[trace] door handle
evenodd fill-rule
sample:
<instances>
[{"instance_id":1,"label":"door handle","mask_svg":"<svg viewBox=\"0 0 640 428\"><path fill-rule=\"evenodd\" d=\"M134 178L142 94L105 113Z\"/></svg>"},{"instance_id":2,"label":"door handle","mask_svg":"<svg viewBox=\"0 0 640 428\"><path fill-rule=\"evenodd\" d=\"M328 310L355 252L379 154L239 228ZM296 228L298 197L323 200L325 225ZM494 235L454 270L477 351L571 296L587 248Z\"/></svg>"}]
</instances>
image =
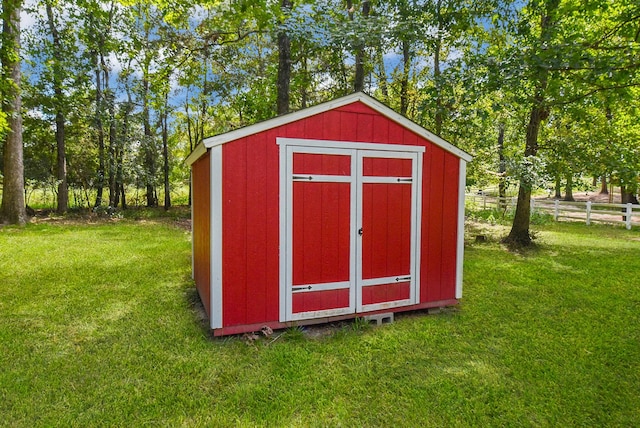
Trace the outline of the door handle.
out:
<instances>
[{"instance_id":1,"label":"door handle","mask_svg":"<svg viewBox=\"0 0 640 428\"><path fill-rule=\"evenodd\" d=\"M362 236L363 234L363 228L360 228L358 231L358 235Z\"/></svg>"}]
</instances>

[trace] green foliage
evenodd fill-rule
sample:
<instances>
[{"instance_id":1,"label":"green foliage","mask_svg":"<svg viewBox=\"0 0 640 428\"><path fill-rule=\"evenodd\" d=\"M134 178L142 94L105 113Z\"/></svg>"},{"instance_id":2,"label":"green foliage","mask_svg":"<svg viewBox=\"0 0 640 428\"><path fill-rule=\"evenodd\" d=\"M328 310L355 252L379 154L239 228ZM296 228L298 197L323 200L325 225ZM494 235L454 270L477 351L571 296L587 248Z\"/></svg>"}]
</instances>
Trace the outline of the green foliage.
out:
<instances>
[{"instance_id":1,"label":"green foliage","mask_svg":"<svg viewBox=\"0 0 640 428\"><path fill-rule=\"evenodd\" d=\"M632 190L638 186L640 128L637 120L639 100L637 20L638 6L633 0L579 2L574 0L512 1L405 1L369 2L371 10L365 17L362 0L294 1L291 9L282 10L279 1L207 1L194 3L169 1L42 0L28 6L36 26L23 31L27 52L25 88L25 117L26 177L29 183L50 188L55 182L55 155L51 152L52 128L56 110L66 113L68 172L71 191L90 193L116 168L122 185L160 185L162 119L167 116L171 186L184 186L189 171L181 161L204 138L276 116L277 34L285 31L291 42L291 110L296 110L349 93L353 87L356 52L361 52L365 76L365 91L475 156L467 169L469 181L484 187L505 179L535 186L548 178L554 180L604 175ZM539 106L543 117L535 145L524 151L530 112ZM52 45L44 5L50 4L61 41L59 52ZM504 129L503 154L510 168L499 175L498 129ZM99 135L106 137L105 172L100 174ZM102 72L101 88L97 87L95 71ZM548 16L546 30L541 29L542 16ZM65 90L55 95L56 84Z\"/></svg>"},{"instance_id":2,"label":"green foliage","mask_svg":"<svg viewBox=\"0 0 640 428\"><path fill-rule=\"evenodd\" d=\"M495 208L481 209L467 209L465 212L465 216L468 220L473 222L475 221L487 223L491 225L501 225L505 226L512 223L514 216L514 207L507 207L500 209ZM541 225L548 225L554 222L553 215L533 209L530 220L532 225L540 226Z\"/></svg>"},{"instance_id":3,"label":"green foliage","mask_svg":"<svg viewBox=\"0 0 640 428\"><path fill-rule=\"evenodd\" d=\"M170 220L95 220L87 224L63 220L0 229L0 388L2 423L10 426L93 425L136 426L145 424L203 426L425 426L493 426L512 425L575 426L638 426L640 375L640 338L637 306L640 290L621 273L640 269L640 232L617 228L561 223L541 227L538 251L521 254L507 252L498 242L468 245L465 250L464 297L461 306L432 317L423 313L396 316L394 323L364 331L345 329L314 339L292 328L274 342L262 339L252 347L241 337L212 339L202 318L202 309L190 278L190 245L188 232L171 226Z\"/></svg>"},{"instance_id":4,"label":"green foliage","mask_svg":"<svg viewBox=\"0 0 640 428\"><path fill-rule=\"evenodd\" d=\"M510 180L506 180L511 185L519 183L529 189L533 189L537 187L544 188L546 183L549 181L549 177L545 174L546 170L546 165L543 160L536 156L525 156L525 157L518 159L511 158L507 164L507 172Z\"/></svg>"}]
</instances>

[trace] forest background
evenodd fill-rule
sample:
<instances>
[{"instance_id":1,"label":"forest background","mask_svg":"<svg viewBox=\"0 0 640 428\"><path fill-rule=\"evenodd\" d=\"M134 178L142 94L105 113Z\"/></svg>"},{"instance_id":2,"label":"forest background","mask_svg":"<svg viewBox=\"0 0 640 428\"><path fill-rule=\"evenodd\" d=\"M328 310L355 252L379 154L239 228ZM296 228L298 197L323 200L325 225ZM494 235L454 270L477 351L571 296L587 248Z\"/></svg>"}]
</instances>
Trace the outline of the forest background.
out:
<instances>
[{"instance_id":1,"label":"forest background","mask_svg":"<svg viewBox=\"0 0 640 428\"><path fill-rule=\"evenodd\" d=\"M518 190L518 203L509 239L518 244L529 244L530 193L537 187L548 187L559 197L571 198L573 188L585 178L603 187L620 186L623 203L636 201L640 168L640 72L640 4L633 0L429 0L360 1L356 0L232 0L226 1L114 0L2 0L2 95L0 180L2 184L2 220L16 223L25 222L24 208L31 192L49 192L59 214L75 208L110 211L131 205L164 206L167 210L174 202L189 203L189 171L182 160L204 138L362 90L474 156L468 170L467 185L479 187L496 186L502 196L510 184Z\"/></svg>"}]
</instances>

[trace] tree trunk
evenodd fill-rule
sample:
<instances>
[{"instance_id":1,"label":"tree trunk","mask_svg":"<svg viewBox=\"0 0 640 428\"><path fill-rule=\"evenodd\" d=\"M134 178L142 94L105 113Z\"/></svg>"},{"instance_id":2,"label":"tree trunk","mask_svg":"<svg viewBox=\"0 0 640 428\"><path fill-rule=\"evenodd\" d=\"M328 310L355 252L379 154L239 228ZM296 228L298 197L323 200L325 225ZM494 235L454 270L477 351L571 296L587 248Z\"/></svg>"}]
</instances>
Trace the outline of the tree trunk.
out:
<instances>
[{"instance_id":1,"label":"tree trunk","mask_svg":"<svg viewBox=\"0 0 640 428\"><path fill-rule=\"evenodd\" d=\"M441 136L442 134L443 118L443 110L441 88L441 74L440 63L441 47L442 43L440 34L442 30L441 0L437 0L436 7L437 32L437 36L435 41L434 54L434 81L436 96L436 109L434 117L435 123L434 131L436 135Z\"/></svg>"},{"instance_id":2,"label":"tree trunk","mask_svg":"<svg viewBox=\"0 0 640 428\"><path fill-rule=\"evenodd\" d=\"M189 153L191 153L194 147L192 131L192 126L190 114L189 102L187 96L185 103L185 112L187 124L187 133L189 144ZM192 205L192 185L191 168L189 168L189 172L190 176L189 175L188 194L188 206L191 207Z\"/></svg>"},{"instance_id":3,"label":"tree trunk","mask_svg":"<svg viewBox=\"0 0 640 428\"><path fill-rule=\"evenodd\" d=\"M278 64L277 87L277 113L280 115L288 113L290 108L290 88L291 66L291 62L290 37L284 29L278 33L278 54L279 60ZM287 17L291 11L292 5L291 0L281 0L281 10Z\"/></svg>"},{"instance_id":4,"label":"tree trunk","mask_svg":"<svg viewBox=\"0 0 640 428\"><path fill-rule=\"evenodd\" d=\"M63 214L68 210L69 196L68 190L67 171L65 143L65 121L64 116L60 111L56 115L56 133L55 131L57 147L57 178L58 182L57 195L58 193L56 213Z\"/></svg>"},{"instance_id":5,"label":"tree trunk","mask_svg":"<svg viewBox=\"0 0 640 428\"><path fill-rule=\"evenodd\" d=\"M571 202L575 201L572 191L573 183L572 178L573 180L573 177L572 172L568 172L566 178L566 184L564 201L568 201Z\"/></svg>"},{"instance_id":6,"label":"tree trunk","mask_svg":"<svg viewBox=\"0 0 640 428\"><path fill-rule=\"evenodd\" d=\"M119 194L117 184L117 178L119 142L117 136L117 132L115 112L115 102L113 94L109 90L108 79L109 81L109 74L106 70L106 64L102 64L105 68L105 81L107 100L107 106L109 117L109 147L108 170L109 198L109 205L115 209L118 205Z\"/></svg>"},{"instance_id":7,"label":"tree trunk","mask_svg":"<svg viewBox=\"0 0 640 428\"><path fill-rule=\"evenodd\" d=\"M377 51L377 56L378 70L379 74L378 81L379 86L382 96L382 100L385 104L389 102L389 97L387 79L387 75L384 61L384 57L381 46Z\"/></svg>"},{"instance_id":8,"label":"tree trunk","mask_svg":"<svg viewBox=\"0 0 640 428\"><path fill-rule=\"evenodd\" d=\"M145 165L146 207L152 207L157 206L158 203L156 195L155 182L156 165L155 146L151 130L149 102L149 82L147 76L149 71L146 71L143 80L143 124L145 140Z\"/></svg>"},{"instance_id":9,"label":"tree trunk","mask_svg":"<svg viewBox=\"0 0 640 428\"><path fill-rule=\"evenodd\" d=\"M308 67L308 58L306 53L301 60L302 71L304 78L304 82L300 89L301 91L301 108L304 109L308 107L308 100L309 84L312 80L309 78Z\"/></svg>"},{"instance_id":10,"label":"tree trunk","mask_svg":"<svg viewBox=\"0 0 640 428\"><path fill-rule=\"evenodd\" d=\"M538 135L540 127L542 121L547 119L549 112L548 108L545 104L545 93L547 89L549 72L547 68L539 66L536 70L537 74L535 84L536 89L526 133L525 148L525 157L536 155L538 150ZM520 179L518 199L511 231L503 241L516 246L531 246L531 237L529 232L530 222L530 204L531 188L525 179ZM547 43L551 37L551 31L555 24L552 18L558 8L559 0L550 0L542 13L540 25L541 29L540 40L542 44Z\"/></svg>"},{"instance_id":11,"label":"tree trunk","mask_svg":"<svg viewBox=\"0 0 640 428\"><path fill-rule=\"evenodd\" d=\"M355 67L354 88L354 92L359 92L364 90L364 80L365 76L364 67L365 43L362 40L358 42L355 51ZM364 0L362 3L362 15L363 19L367 19L370 12L370 4L369 0ZM352 10L353 6L351 1L347 2L349 10ZM354 17L352 12L349 13L352 21Z\"/></svg>"},{"instance_id":12,"label":"tree trunk","mask_svg":"<svg viewBox=\"0 0 640 428\"><path fill-rule=\"evenodd\" d=\"M562 182L560 173L557 173L556 177L555 178L555 194L554 199L558 199L558 200L562 198L561 189L561 182Z\"/></svg>"},{"instance_id":13,"label":"tree trunk","mask_svg":"<svg viewBox=\"0 0 640 428\"><path fill-rule=\"evenodd\" d=\"M499 167L498 166L499 181L498 186L500 202L500 208L503 208L503 204L505 203L506 193L506 161L504 153L504 143L505 125L500 123L498 131L498 145Z\"/></svg>"},{"instance_id":14,"label":"tree trunk","mask_svg":"<svg viewBox=\"0 0 640 428\"><path fill-rule=\"evenodd\" d=\"M125 210L128 208L126 200L126 197L125 188L123 184L120 184L121 200L122 209Z\"/></svg>"},{"instance_id":15,"label":"tree trunk","mask_svg":"<svg viewBox=\"0 0 640 428\"><path fill-rule=\"evenodd\" d=\"M102 206L103 193L105 174L105 157L104 134L102 119L102 92L101 65L99 59L99 54L96 52L94 56L96 93L95 98L95 121L94 125L97 133L98 145L99 166L98 167L96 188L97 192L94 207Z\"/></svg>"},{"instance_id":16,"label":"tree trunk","mask_svg":"<svg viewBox=\"0 0 640 428\"><path fill-rule=\"evenodd\" d=\"M608 190L607 179L606 175L603 174L600 178L601 180L601 185L600 194L608 194L609 192Z\"/></svg>"},{"instance_id":17,"label":"tree trunk","mask_svg":"<svg viewBox=\"0 0 640 428\"><path fill-rule=\"evenodd\" d=\"M529 233L530 221L530 208L531 188L523 178L520 182L516 210L510 234L505 238L505 242L519 246L525 247L531 245L531 237ZM548 111L542 106L543 98L542 94L547 85L546 76L540 83L538 95L536 97L536 104L531 110L529 122L527 129L525 151L525 156L536 156L538 148L537 140L541 122L548 116Z\"/></svg>"},{"instance_id":18,"label":"tree trunk","mask_svg":"<svg viewBox=\"0 0 640 428\"><path fill-rule=\"evenodd\" d=\"M409 74L411 61L410 50L410 46L408 40L402 40L403 64L403 70L400 85L400 112L403 116L407 115L409 101L408 99Z\"/></svg>"},{"instance_id":19,"label":"tree trunk","mask_svg":"<svg viewBox=\"0 0 640 428\"><path fill-rule=\"evenodd\" d=\"M20 86L21 82L21 65L19 56L20 48L20 25L21 1L3 0L2 5L2 18L3 22L2 37L2 42L0 46L0 54L4 91L2 98L2 110L6 115L8 127L3 153L4 177L2 199L0 206L0 220L8 223L22 225L26 223L22 129L21 102Z\"/></svg>"},{"instance_id":20,"label":"tree trunk","mask_svg":"<svg viewBox=\"0 0 640 428\"><path fill-rule=\"evenodd\" d=\"M168 125L167 121L168 111L168 91L165 95L165 101L164 110L162 118L162 131L163 153L163 167L164 189L164 211L168 210L171 206L170 188L169 175L169 162L168 139Z\"/></svg>"},{"instance_id":21,"label":"tree trunk","mask_svg":"<svg viewBox=\"0 0 640 428\"><path fill-rule=\"evenodd\" d=\"M435 123L435 134L439 136L442 134L443 116L440 81L441 77L440 62L440 55L441 43L439 37L436 41L434 56L434 79L436 91L436 100Z\"/></svg>"},{"instance_id":22,"label":"tree trunk","mask_svg":"<svg viewBox=\"0 0 640 428\"><path fill-rule=\"evenodd\" d=\"M637 189L635 189L629 188L625 186L621 186L621 203L624 204L630 203L633 204L639 204L636 194Z\"/></svg>"},{"instance_id":23,"label":"tree trunk","mask_svg":"<svg viewBox=\"0 0 640 428\"><path fill-rule=\"evenodd\" d=\"M56 126L55 135L57 148L56 177L58 182L57 191L57 206L56 211L59 215L65 213L68 209L69 196L68 191L65 139L65 120L64 107L65 99L62 84L62 71L60 65L63 60L61 57L63 53L59 34L54 22L53 10L50 3L46 2L46 7L47 21L52 38L53 52L53 74L54 98L56 114L55 122Z\"/></svg>"}]
</instances>

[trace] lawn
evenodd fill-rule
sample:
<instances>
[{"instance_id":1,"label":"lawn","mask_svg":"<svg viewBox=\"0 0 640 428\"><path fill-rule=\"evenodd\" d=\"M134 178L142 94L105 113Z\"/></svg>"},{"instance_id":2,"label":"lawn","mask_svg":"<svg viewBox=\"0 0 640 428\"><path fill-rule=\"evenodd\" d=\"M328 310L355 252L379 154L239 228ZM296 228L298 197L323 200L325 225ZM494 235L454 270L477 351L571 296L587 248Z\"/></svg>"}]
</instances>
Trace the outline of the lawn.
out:
<instances>
[{"instance_id":1,"label":"lawn","mask_svg":"<svg viewBox=\"0 0 640 428\"><path fill-rule=\"evenodd\" d=\"M523 254L507 252L493 236L499 232L487 229L488 243L469 242L466 249L464 297L461 305L437 315L411 314L396 317L396 322L372 329L361 322L339 325L320 337L295 328L249 344L241 337L213 339L204 326L190 275L190 236L174 219L141 218L91 222L41 222L22 228L0 228L0 426L10 426L447 426L639 426L640 418L640 232L611 227L561 223L537 226L539 249Z\"/></svg>"}]
</instances>

